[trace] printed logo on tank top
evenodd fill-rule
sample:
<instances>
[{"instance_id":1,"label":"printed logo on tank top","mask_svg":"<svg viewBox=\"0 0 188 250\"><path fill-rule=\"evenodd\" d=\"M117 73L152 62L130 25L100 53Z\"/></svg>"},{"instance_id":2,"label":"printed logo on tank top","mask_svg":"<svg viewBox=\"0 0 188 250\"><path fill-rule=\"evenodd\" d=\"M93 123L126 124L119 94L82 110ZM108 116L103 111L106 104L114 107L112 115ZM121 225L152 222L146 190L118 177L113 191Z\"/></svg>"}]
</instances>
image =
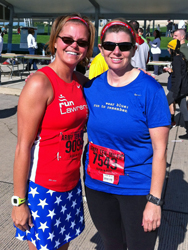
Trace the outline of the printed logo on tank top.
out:
<instances>
[{"instance_id":1,"label":"printed logo on tank top","mask_svg":"<svg viewBox=\"0 0 188 250\"><path fill-rule=\"evenodd\" d=\"M88 110L87 105L81 105L75 106L74 102L72 101L68 101L64 95L63 97L62 93L59 97L59 104L61 116L62 115L69 113L75 112L86 109L87 111L87 108Z\"/></svg>"}]
</instances>

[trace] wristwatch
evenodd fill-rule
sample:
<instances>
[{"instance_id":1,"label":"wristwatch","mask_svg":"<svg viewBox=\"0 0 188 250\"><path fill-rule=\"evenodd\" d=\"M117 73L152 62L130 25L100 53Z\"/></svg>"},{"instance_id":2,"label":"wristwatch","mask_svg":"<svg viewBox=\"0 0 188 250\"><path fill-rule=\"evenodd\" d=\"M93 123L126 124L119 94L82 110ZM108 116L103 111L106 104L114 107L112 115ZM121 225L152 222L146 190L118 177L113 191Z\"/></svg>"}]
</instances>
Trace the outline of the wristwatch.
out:
<instances>
[{"instance_id":1,"label":"wristwatch","mask_svg":"<svg viewBox=\"0 0 188 250\"><path fill-rule=\"evenodd\" d=\"M12 205L15 206L19 206L26 202L26 198L22 198L24 199L17 197L19 196L12 196L11 201Z\"/></svg>"},{"instance_id":2,"label":"wristwatch","mask_svg":"<svg viewBox=\"0 0 188 250\"><path fill-rule=\"evenodd\" d=\"M161 206L163 205L163 201L160 199L156 197L151 194L148 194L146 197L147 201L148 201L156 205Z\"/></svg>"}]
</instances>

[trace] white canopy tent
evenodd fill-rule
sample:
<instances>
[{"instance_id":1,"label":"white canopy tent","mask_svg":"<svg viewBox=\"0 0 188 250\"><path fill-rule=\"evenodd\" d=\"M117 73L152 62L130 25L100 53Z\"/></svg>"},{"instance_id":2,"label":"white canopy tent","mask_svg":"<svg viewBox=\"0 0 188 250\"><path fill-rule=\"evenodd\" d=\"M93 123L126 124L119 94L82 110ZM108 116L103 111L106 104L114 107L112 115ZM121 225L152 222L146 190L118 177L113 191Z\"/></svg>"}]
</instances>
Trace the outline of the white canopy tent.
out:
<instances>
[{"instance_id":1,"label":"white canopy tent","mask_svg":"<svg viewBox=\"0 0 188 250\"><path fill-rule=\"evenodd\" d=\"M188 1L184 0L160 0L156 1L146 0L130 0L132 1L124 0L66 0L0 0L0 5L7 7L10 11L9 31L12 27L13 21L19 20L25 18L39 19L46 20L53 20L58 16L64 14L75 13L80 13L89 17L95 21L96 30L98 30L98 19L111 19L117 17L123 17L127 19L145 20L145 25L147 20L156 20L181 19L188 20ZM12 33L9 32L8 45L8 49L10 53L11 50ZM2 16L0 18L2 21Z\"/></svg>"},{"instance_id":2,"label":"white canopy tent","mask_svg":"<svg viewBox=\"0 0 188 250\"><path fill-rule=\"evenodd\" d=\"M22 18L26 17L35 18L53 18L59 15L75 12L77 12L88 15L92 18L95 18L96 10L97 8L98 12L99 18L113 18L119 16L124 16L128 19L136 18L137 19L154 19L158 20L167 19L188 19L188 1L184 0L160 0L156 1L142 0L133 0L129 1L125 0L114 0L116 1L108 0L49 0L31 0L33 1L25 0L0 0L4 5L12 7L14 10L13 18Z\"/></svg>"}]
</instances>

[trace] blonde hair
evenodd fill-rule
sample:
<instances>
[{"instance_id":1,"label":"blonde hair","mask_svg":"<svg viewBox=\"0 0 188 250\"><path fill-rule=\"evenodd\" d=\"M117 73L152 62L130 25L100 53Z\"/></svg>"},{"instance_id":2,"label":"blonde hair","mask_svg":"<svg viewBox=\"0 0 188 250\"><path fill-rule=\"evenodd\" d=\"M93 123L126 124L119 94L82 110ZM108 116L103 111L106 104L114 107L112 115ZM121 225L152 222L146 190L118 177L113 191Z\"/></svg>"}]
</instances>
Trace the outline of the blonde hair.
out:
<instances>
[{"instance_id":1,"label":"blonde hair","mask_svg":"<svg viewBox=\"0 0 188 250\"><path fill-rule=\"evenodd\" d=\"M88 64L93 53L94 42L95 38L95 28L91 21L86 17L81 17L81 15L79 14L74 14L70 15L64 16L59 16L54 22L52 26L51 31L50 38L48 44L49 51L50 51L53 56L56 52L55 45L57 37L66 23L70 21L72 22L81 23L87 27L88 29L89 34L89 38L88 40L89 44L86 56L80 63L84 66L85 66ZM84 20L85 22L79 19L69 19L74 17L78 17ZM85 23L86 21L87 25Z\"/></svg>"}]
</instances>

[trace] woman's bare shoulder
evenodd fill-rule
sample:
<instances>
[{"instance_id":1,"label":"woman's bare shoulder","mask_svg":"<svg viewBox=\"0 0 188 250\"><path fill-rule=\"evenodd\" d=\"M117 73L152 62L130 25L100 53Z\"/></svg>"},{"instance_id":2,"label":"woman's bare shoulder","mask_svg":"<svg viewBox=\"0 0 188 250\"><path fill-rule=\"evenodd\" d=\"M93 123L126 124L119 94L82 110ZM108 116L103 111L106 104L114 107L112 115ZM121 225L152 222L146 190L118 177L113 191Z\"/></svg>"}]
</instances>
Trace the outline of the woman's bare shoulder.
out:
<instances>
[{"instance_id":1,"label":"woman's bare shoulder","mask_svg":"<svg viewBox=\"0 0 188 250\"><path fill-rule=\"evenodd\" d=\"M40 98L40 96L43 100L43 98L49 100L52 98L53 98L53 89L49 79L48 78L44 73L40 72L36 72L27 79L27 81L22 91L21 95L28 95L28 93L31 97L31 95L35 98Z\"/></svg>"},{"instance_id":2,"label":"woman's bare shoulder","mask_svg":"<svg viewBox=\"0 0 188 250\"><path fill-rule=\"evenodd\" d=\"M28 78L26 83L24 87L25 89L25 87L34 88L45 88L49 86L50 85L51 85L49 80L47 76L42 72L37 71Z\"/></svg>"}]
</instances>

